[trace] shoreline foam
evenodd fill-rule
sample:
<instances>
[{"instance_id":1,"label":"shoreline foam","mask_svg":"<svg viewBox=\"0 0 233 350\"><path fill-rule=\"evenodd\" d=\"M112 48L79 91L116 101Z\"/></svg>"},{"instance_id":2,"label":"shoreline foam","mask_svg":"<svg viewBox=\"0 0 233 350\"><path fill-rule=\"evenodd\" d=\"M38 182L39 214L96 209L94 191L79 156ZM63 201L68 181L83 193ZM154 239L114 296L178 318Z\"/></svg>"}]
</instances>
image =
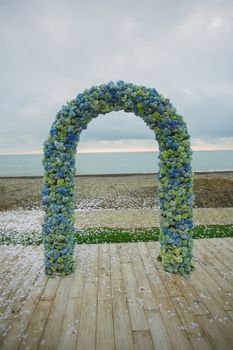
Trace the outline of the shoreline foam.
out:
<instances>
[{"instance_id":1,"label":"shoreline foam","mask_svg":"<svg viewBox=\"0 0 233 350\"><path fill-rule=\"evenodd\" d=\"M76 174L75 177L114 177L129 176L154 175L158 175L158 173L157 172L153 172L149 173L145 172L146 173L116 173L110 174L106 173L100 174ZM208 170L206 171L198 170L193 172L195 176L195 174L205 175L206 174L232 174L233 176L233 170ZM20 176L14 175L9 175L7 176L0 176L0 179L15 179L22 178L24 179L43 178L43 175L18 175Z\"/></svg>"}]
</instances>

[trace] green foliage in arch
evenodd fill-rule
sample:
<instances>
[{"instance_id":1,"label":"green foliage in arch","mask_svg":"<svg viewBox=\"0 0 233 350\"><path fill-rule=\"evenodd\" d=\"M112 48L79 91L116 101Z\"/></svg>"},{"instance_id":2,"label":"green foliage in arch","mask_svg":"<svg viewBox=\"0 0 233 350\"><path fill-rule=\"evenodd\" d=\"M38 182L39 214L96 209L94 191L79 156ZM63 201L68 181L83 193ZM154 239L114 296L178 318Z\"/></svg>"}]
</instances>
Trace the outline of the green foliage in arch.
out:
<instances>
[{"instance_id":1,"label":"green foliage in arch","mask_svg":"<svg viewBox=\"0 0 233 350\"><path fill-rule=\"evenodd\" d=\"M45 171L42 203L45 213L42 233L43 237L45 256L45 269L47 274L52 275L56 274L65 275L73 272L74 226L74 193L75 155L80 135L83 129L87 128L88 123L99 115L121 110L132 113L142 118L149 128L153 130L159 145L159 187L161 222L161 231L159 240L161 247L160 254L161 262L166 271L188 275L192 269L192 253L193 241L191 236L193 203L191 157L190 141L185 122L172 105L169 100L165 98L154 89L119 81L92 87L86 90L61 108L51 128L49 136L44 145L44 156L43 163Z\"/></svg>"}]
</instances>

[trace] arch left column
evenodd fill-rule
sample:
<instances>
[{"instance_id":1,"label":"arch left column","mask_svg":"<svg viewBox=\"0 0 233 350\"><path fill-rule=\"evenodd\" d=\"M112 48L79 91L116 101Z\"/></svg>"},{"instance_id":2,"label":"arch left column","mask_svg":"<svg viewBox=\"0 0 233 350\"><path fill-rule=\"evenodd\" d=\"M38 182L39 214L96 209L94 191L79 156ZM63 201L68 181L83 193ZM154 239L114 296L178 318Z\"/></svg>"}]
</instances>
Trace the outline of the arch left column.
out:
<instances>
[{"instance_id":1,"label":"arch left column","mask_svg":"<svg viewBox=\"0 0 233 350\"><path fill-rule=\"evenodd\" d=\"M74 121L72 109L73 104L71 100L68 106L63 106L61 110L57 115L55 120L51 128L49 137L44 144L44 154L43 165L45 170L44 185L42 191L43 198L42 202L45 212L44 221L42 229L43 235L45 262L45 270L46 274L51 275L57 274L62 275L70 274L73 270L74 231L75 233L74 220L75 192L74 180L75 174L75 157L77 145L79 138L79 127L73 123Z\"/></svg>"}]
</instances>

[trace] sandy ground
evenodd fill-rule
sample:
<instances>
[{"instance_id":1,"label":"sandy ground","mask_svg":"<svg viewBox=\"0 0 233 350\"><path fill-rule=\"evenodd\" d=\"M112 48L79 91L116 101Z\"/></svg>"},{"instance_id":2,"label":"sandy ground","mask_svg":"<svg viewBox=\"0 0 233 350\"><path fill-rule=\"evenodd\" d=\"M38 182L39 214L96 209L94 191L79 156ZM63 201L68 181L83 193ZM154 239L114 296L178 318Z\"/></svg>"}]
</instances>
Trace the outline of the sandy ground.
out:
<instances>
[{"instance_id":1,"label":"sandy ground","mask_svg":"<svg viewBox=\"0 0 233 350\"><path fill-rule=\"evenodd\" d=\"M159 227L160 223L160 216L159 209L154 208L152 209L131 209L91 211L79 211L75 212L76 226L80 228L91 227L118 227L125 228L148 227ZM221 225L228 224L233 225L233 208L194 208L193 217L194 225L215 225L213 224ZM1 226L1 218L0 220L0 228Z\"/></svg>"},{"instance_id":2,"label":"sandy ground","mask_svg":"<svg viewBox=\"0 0 233 350\"><path fill-rule=\"evenodd\" d=\"M142 174L138 175L126 175L76 176L76 208L83 210L89 209L93 210L106 209L150 209L158 206L158 183L155 174ZM218 208L233 207L233 172L223 172L219 173L202 173L194 175L194 183L195 207ZM43 181L42 177L4 178L0 178L0 211L16 209L30 209L40 206L41 198L40 192Z\"/></svg>"},{"instance_id":3,"label":"sandy ground","mask_svg":"<svg viewBox=\"0 0 233 350\"><path fill-rule=\"evenodd\" d=\"M159 209L155 208L151 209L131 209L109 210L108 209L102 210L76 210L75 213L76 228L97 227L111 227L115 228L119 227L124 228L153 227L159 227L160 223L160 218ZM15 235L17 234L24 235L26 231L28 233L35 231L40 232L43 218L43 210L18 210L4 211L0 212L0 236L2 232L10 232ZM233 208L194 208L193 216L194 225L214 225L212 224L222 225L226 224L233 225Z\"/></svg>"}]
</instances>

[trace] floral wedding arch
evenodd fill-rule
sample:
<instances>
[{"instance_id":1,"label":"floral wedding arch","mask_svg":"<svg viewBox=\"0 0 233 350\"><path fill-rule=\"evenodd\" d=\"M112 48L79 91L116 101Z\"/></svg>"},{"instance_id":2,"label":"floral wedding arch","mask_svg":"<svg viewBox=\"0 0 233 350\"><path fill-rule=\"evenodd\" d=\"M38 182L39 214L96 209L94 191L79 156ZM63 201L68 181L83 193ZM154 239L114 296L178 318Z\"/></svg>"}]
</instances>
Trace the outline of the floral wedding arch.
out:
<instances>
[{"instance_id":1,"label":"floral wedding arch","mask_svg":"<svg viewBox=\"0 0 233 350\"><path fill-rule=\"evenodd\" d=\"M154 132L159 145L159 172L160 222L160 235L159 239L161 247L160 254L161 262L166 271L178 273L182 275L188 275L192 269L192 252L193 242L191 233L193 201L190 140L185 123L171 103L154 89L119 81L92 87L86 90L61 108L51 128L49 137L44 144L44 153L43 164L45 171L42 203L45 213L42 231L45 257L45 270L48 275L65 275L73 272L73 258L74 242L73 235L75 230L74 223L74 213L75 197L74 192L75 158L76 150L82 130L87 128L88 123L99 115L121 110L125 112L131 112L142 118L145 122Z\"/></svg>"}]
</instances>

